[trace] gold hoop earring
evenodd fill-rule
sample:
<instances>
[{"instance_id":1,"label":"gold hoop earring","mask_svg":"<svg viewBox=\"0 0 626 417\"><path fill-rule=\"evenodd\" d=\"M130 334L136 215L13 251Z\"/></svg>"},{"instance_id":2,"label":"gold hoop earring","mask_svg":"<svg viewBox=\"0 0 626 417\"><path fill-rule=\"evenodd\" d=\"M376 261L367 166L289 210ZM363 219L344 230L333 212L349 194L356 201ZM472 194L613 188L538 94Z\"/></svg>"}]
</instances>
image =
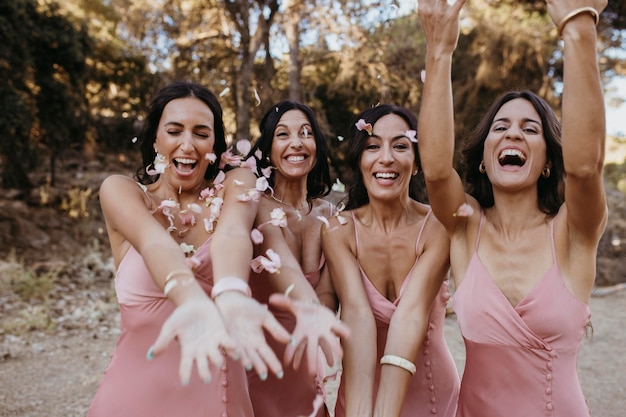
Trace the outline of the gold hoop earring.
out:
<instances>
[{"instance_id":1,"label":"gold hoop earring","mask_svg":"<svg viewBox=\"0 0 626 417\"><path fill-rule=\"evenodd\" d=\"M551 171L549 167L547 165L542 171L541 175L545 178L549 178L551 173Z\"/></svg>"},{"instance_id":2,"label":"gold hoop earring","mask_svg":"<svg viewBox=\"0 0 626 417\"><path fill-rule=\"evenodd\" d=\"M416 170L412 172L412 176L416 176L418 172L418 169L416 169Z\"/></svg>"},{"instance_id":3,"label":"gold hoop earring","mask_svg":"<svg viewBox=\"0 0 626 417\"><path fill-rule=\"evenodd\" d=\"M480 165L479 163L479 168L478 168L480 173L484 174L486 173L486 169L485 166L484 161L481 161Z\"/></svg>"}]
</instances>

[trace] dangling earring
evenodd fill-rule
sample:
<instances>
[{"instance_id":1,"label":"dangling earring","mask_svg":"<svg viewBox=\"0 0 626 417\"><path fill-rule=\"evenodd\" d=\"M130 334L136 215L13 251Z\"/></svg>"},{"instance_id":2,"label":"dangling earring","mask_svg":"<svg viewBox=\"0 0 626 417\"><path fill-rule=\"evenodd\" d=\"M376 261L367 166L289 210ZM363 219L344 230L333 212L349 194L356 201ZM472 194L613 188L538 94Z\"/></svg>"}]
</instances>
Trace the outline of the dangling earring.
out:
<instances>
[{"instance_id":1,"label":"dangling earring","mask_svg":"<svg viewBox=\"0 0 626 417\"><path fill-rule=\"evenodd\" d=\"M541 175L545 178L549 178L551 173L551 172L550 168L546 165L542 171Z\"/></svg>"},{"instance_id":2,"label":"dangling earring","mask_svg":"<svg viewBox=\"0 0 626 417\"><path fill-rule=\"evenodd\" d=\"M418 169L414 169L416 170L412 172L412 176L416 176L418 172Z\"/></svg>"},{"instance_id":3,"label":"dangling earring","mask_svg":"<svg viewBox=\"0 0 626 417\"><path fill-rule=\"evenodd\" d=\"M487 173L486 172L486 170L485 166L484 161L480 161L482 162L479 165L479 172L483 174Z\"/></svg>"},{"instance_id":4,"label":"dangling earring","mask_svg":"<svg viewBox=\"0 0 626 417\"><path fill-rule=\"evenodd\" d=\"M271 163L269 155L267 155L265 159L265 160L268 164L272 164Z\"/></svg>"}]
</instances>

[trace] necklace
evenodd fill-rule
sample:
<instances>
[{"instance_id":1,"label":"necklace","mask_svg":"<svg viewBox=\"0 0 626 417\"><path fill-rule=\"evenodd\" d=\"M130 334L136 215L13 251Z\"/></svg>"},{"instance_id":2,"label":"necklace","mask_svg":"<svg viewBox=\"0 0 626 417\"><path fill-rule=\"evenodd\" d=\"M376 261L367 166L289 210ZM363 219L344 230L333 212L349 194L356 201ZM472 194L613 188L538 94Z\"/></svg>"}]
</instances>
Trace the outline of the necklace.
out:
<instances>
[{"instance_id":1,"label":"necklace","mask_svg":"<svg viewBox=\"0 0 626 417\"><path fill-rule=\"evenodd\" d=\"M297 208L285 202L281 199L277 197L272 193L273 194L270 194L271 198L279 203L288 207L294 210L297 216L299 222L300 221L302 220L302 216L301 211L302 210L308 205L304 204L301 207Z\"/></svg>"}]
</instances>

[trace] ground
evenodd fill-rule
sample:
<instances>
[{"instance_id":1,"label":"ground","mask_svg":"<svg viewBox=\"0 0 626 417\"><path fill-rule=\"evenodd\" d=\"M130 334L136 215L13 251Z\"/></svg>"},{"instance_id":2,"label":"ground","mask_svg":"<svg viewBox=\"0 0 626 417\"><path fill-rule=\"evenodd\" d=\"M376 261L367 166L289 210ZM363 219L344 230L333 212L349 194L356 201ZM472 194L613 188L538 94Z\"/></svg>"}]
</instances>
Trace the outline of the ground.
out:
<instances>
[{"instance_id":1,"label":"ground","mask_svg":"<svg viewBox=\"0 0 626 417\"><path fill-rule=\"evenodd\" d=\"M97 201L97 187L109 171L131 174L133 170L123 157L112 155L93 161L64 161L67 168L58 176L55 187L43 185L25 195L13 190L0 190L0 416L31 417L63 417L84 416L107 364L119 333L119 318L112 285L113 269ZM626 316L626 292L621 276L596 290L591 301L593 331L582 345L578 366L580 379L594 417L622 417L626 408ZM445 320L449 345L462 373L465 353L453 313ZM623 271L620 242L613 237L607 244L611 253L603 258L610 267L607 271ZM333 401L334 385L329 385L329 402ZM34 183L46 184L40 177L34 176ZM620 215L617 223L626 217Z\"/></svg>"}]
</instances>

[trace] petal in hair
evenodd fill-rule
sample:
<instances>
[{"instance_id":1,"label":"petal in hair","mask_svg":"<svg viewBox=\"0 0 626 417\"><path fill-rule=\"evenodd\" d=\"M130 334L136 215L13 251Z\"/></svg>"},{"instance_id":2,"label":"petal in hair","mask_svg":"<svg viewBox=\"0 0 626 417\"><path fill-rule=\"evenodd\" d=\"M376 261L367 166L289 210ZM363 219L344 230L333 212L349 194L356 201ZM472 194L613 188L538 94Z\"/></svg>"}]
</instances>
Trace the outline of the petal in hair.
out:
<instances>
[{"instance_id":1,"label":"petal in hair","mask_svg":"<svg viewBox=\"0 0 626 417\"><path fill-rule=\"evenodd\" d=\"M365 130L369 135L372 135L373 131L372 124L368 123L363 119L359 119L355 125L358 130L361 131Z\"/></svg>"}]
</instances>

